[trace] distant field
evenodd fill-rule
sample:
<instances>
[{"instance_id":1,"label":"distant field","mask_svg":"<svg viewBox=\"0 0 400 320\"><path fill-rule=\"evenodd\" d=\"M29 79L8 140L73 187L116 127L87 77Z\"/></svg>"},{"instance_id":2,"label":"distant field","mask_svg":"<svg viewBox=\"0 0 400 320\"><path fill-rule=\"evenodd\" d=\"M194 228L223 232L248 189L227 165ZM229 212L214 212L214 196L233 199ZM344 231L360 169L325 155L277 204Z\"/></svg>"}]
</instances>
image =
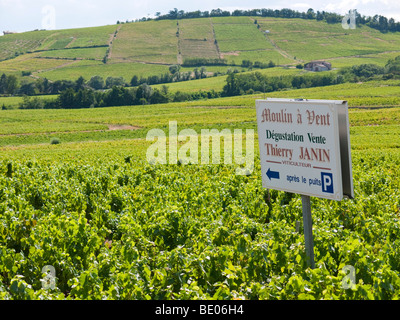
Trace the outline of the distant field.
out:
<instances>
[{"instance_id":1,"label":"distant field","mask_svg":"<svg viewBox=\"0 0 400 320\"><path fill-rule=\"evenodd\" d=\"M269 49L273 49L272 45L266 41L262 34L256 27L254 24L233 24L214 24L214 27L217 41L221 52L242 51L258 50Z\"/></svg>"},{"instance_id":2,"label":"distant field","mask_svg":"<svg viewBox=\"0 0 400 320\"><path fill-rule=\"evenodd\" d=\"M107 47L98 47L94 48L87 48L56 50L51 50L40 53L40 57L56 58L69 59L93 59L102 60L106 53Z\"/></svg>"},{"instance_id":3,"label":"distant field","mask_svg":"<svg viewBox=\"0 0 400 320\"><path fill-rule=\"evenodd\" d=\"M66 110L0 110L0 144L4 146L38 143L48 143L51 137L61 137L65 141L113 140L144 137L148 128L167 128L169 120L174 120L188 127L196 128L200 126L206 127L222 124L235 128L255 127L255 100L264 98L263 94L250 95L167 104L86 109ZM351 108L350 113L350 123L352 127L377 125L376 124L388 126L386 137L388 143L400 146L400 140L398 135L400 131L400 86L398 81L374 81L361 84L343 84L333 86L266 93L264 97L320 99L347 100ZM137 130L108 131L108 124L127 125L144 128ZM180 90L187 91L193 90L197 84L200 89L202 80L197 80L180 83ZM373 129L364 129L359 131L360 147L365 148L368 141L361 133L367 130L369 135L373 134ZM23 98L0 98L0 104L9 105L10 101ZM169 90L174 91L178 89L171 85Z\"/></svg>"},{"instance_id":4,"label":"distant field","mask_svg":"<svg viewBox=\"0 0 400 320\"><path fill-rule=\"evenodd\" d=\"M50 34L42 43L38 49L41 50L60 49L78 47L82 48L86 47L103 46L107 46L111 36L115 31L117 27L114 25L108 25L108 26L85 28L70 29L62 30L48 31Z\"/></svg>"},{"instance_id":5,"label":"distant field","mask_svg":"<svg viewBox=\"0 0 400 320\"><path fill-rule=\"evenodd\" d=\"M279 92L266 93L266 97L271 97L320 99L339 99L348 100L350 106L377 106L381 107L400 106L400 86L399 81L371 81L364 83L349 83L325 87L281 91ZM157 85L151 86L155 88L160 88L165 84L171 93L178 91L185 92L209 91L213 90L217 91L221 91L226 82L226 76L221 76L217 77L211 77L203 79ZM207 105L211 104L220 105L231 105L250 106L254 97L263 97L258 95L255 96L242 96L208 100ZM277 68L257 69L253 70L269 76L276 76L302 74L308 72L294 68ZM22 97L0 97L0 105L17 107L22 100ZM130 64L121 64L121 68L120 73L110 73L114 76L122 75L126 72L125 80L129 81L131 75L128 68ZM106 78L108 69L114 72L114 68L109 65L99 64L98 74ZM78 75L82 73L81 67L77 67L76 77L70 80L76 80ZM194 101L189 104L203 104L206 102L200 101ZM56 96L40 96L40 98L52 98ZM132 65L132 71L136 70L137 66ZM53 76L57 75L56 71L51 71ZM76 63L83 63L86 61L77 61ZM62 72L57 76L62 78ZM90 79L88 72L86 80ZM192 70L188 68L183 70L186 71ZM91 66L88 66L90 71L92 70ZM144 63L142 66L147 67Z\"/></svg>"},{"instance_id":6,"label":"distant field","mask_svg":"<svg viewBox=\"0 0 400 320\"><path fill-rule=\"evenodd\" d=\"M170 83L157 85L153 86L155 88L161 88L164 84L168 87L170 92L175 92L179 91L184 92L197 92L201 90L204 91L209 91L213 90L217 91L221 91L223 87L226 83L226 76L220 76L216 77L211 77L203 79L193 80L181 82Z\"/></svg>"},{"instance_id":7,"label":"distant field","mask_svg":"<svg viewBox=\"0 0 400 320\"><path fill-rule=\"evenodd\" d=\"M176 21L168 20L162 21L148 21L140 23L134 23L124 24L119 31L117 37L113 42L111 62L142 62L168 64L176 64L178 51L177 48L178 39L176 35L177 29L177 25Z\"/></svg>"},{"instance_id":8,"label":"distant field","mask_svg":"<svg viewBox=\"0 0 400 320\"><path fill-rule=\"evenodd\" d=\"M9 107L17 108L19 105L19 104L23 102L23 97L0 97L0 107L4 106ZM39 96L36 96L37 98L46 100L47 99L53 99L57 98L57 95L43 95Z\"/></svg>"},{"instance_id":9,"label":"distant field","mask_svg":"<svg viewBox=\"0 0 400 320\"><path fill-rule=\"evenodd\" d=\"M9 59L15 57L16 55L23 54L29 51L33 51L39 48L42 42L49 34L47 31L34 31L18 34L13 34L5 36L0 37L0 61L5 59Z\"/></svg>"},{"instance_id":10,"label":"distant field","mask_svg":"<svg viewBox=\"0 0 400 320\"><path fill-rule=\"evenodd\" d=\"M258 22L263 30L269 30L268 37L281 49L293 56L306 61L318 59L325 59L337 57L378 53L399 49L400 41L398 35L389 33L385 34L365 26L358 27L354 30L344 30L340 24L330 24L320 21L297 19L290 20L277 18L259 18Z\"/></svg>"},{"instance_id":11,"label":"distant field","mask_svg":"<svg viewBox=\"0 0 400 320\"><path fill-rule=\"evenodd\" d=\"M228 24L226 23L233 24L240 24L245 25L252 24L253 22L250 17L240 16L233 16L229 17L212 17L212 22L214 25L219 24Z\"/></svg>"},{"instance_id":12,"label":"distant field","mask_svg":"<svg viewBox=\"0 0 400 320\"><path fill-rule=\"evenodd\" d=\"M400 83L397 79L396 81L371 81L363 83L349 83L324 87L311 88L268 93L268 97L294 98L317 99L347 100L352 108L353 107L374 106L383 107L400 106Z\"/></svg>"},{"instance_id":13,"label":"distant field","mask_svg":"<svg viewBox=\"0 0 400 320\"><path fill-rule=\"evenodd\" d=\"M335 68L350 67L354 65L367 64L376 64L380 66L384 67L389 59L392 59L400 55L400 51L394 51L392 52L388 52L372 54L355 56L326 59L328 61L332 63L332 67Z\"/></svg>"},{"instance_id":14,"label":"distant field","mask_svg":"<svg viewBox=\"0 0 400 320\"><path fill-rule=\"evenodd\" d=\"M271 49L266 49L264 50L237 51L235 51L222 53L222 57L226 59L229 63L233 63L240 66L243 60L249 60L254 62L257 61L267 63L270 61L274 62L277 65L288 65L293 64L296 62L283 56L275 50Z\"/></svg>"},{"instance_id":15,"label":"distant field","mask_svg":"<svg viewBox=\"0 0 400 320\"><path fill-rule=\"evenodd\" d=\"M107 46L111 36L116 31L116 26L110 25L99 27L83 28L60 30L38 31L34 31L17 34L13 34L0 37L0 60L11 58L18 54L24 54L29 51L63 49L68 48L78 47L82 48L86 47L103 46Z\"/></svg>"},{"instance_id":16,"label":"distant field","mask_svg":"<svg viewBox=\"0 0 400 320\"><path fill-rule=\"evenodd\" d=\"M226 80L227 76L220 76L216 77L210 77L203 79L193 80L181 82L171 83L165 84L171 92L181 91L182 92L196 92L201 90L204 91L209 91L213 90L217 91L221 91L226 84ZM289 68L275 67L276 68L258 69L253 69L253 71L245 71L244 73L256 72L273 77L274 76L292 75L297 74L303 73L305 71L293 68ZM155 88L159 88L163 85L156 85ZM230 69L232 70L232 66Z\"/></svg>"},{"instance_id":17,"label":"distant field","mask_svg":"<svg viewBox=\"0 0 400 320\"><path fill-rule=\"evenodd\" d=\"M249 17L236 17L235 19L223 18L214 18L212 19L216 37L221 54L229 63L241 64L243 60L266 62L272 61L278 64L282 64L293 63L293 61L282 56L264 36L262 32L257 27Z\"/></svg>"},{"instance_id":18,"label":"distant field","mask_svg":"<svg viewBox=\"0 0 400 320\"><path fill-rule=\"evenodd\" d=\"M75 80L81 76L87 80L96 75L102 76L105 79L110 76L115 77L123 77L128 83L134 75L140 76L159 75L168 72L168 66L163 65L136 63L132 62L128 63L103 64L102 62L96 61L85 60L83 61L79 61L69 67L63 68L41 73L40 76L48 78L50 80Z\"/></svg>"},{"instance_id":19,"label":"distant field","mask_svg":"<svg viewBox=\"0 0 400 320\"><path fill-rule=\"evenodd\" d=\"M219 56L218 50L216 45L211 22L211 19L206 19L184 19L179 22L179 44L181 52L183 59L196 57L205 58L217 59Z\"/></svg>"},{"instance_id":20,"label":"distant field","mask_svg":"<svg viewBox=\"0 0 400 320\"><path fill-rule=\"evenodd\" d=\"M38 58L38 53L29 54L23 55L11 60L7 60L0 62L0 74L4 73L13 74L20 76L23 71L37 72L60 67L74 62L73 60L46 59Z\"/></svg>"}]
</instances>

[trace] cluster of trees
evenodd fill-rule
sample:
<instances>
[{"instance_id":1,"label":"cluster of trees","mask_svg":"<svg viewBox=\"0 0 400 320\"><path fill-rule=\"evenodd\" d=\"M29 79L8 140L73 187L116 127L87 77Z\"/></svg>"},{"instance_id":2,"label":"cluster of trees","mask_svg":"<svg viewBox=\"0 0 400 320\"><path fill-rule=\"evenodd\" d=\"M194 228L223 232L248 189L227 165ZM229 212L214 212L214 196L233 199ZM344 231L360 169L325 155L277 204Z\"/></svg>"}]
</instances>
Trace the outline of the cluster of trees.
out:
<instances>
[{"instance_id":1,"label":"cluster of trees","mask_svg":"<svg viewBox=\"0 0 400 320\"><path fill-rule=\"evenodd\" d=\"M255 92L270 92L287 89L295 89L326 86L349 82L365 81L382 78L383 79L400 78L400 56L389 60L384 68L374 64L355 65L341 69L337 74L333 73L311 74L285 76L269 77L258 72L242 74L233 73L229 74L221 96L232 96L245 94L249 94Z\"/></svg>"},{"instance_id":2,"label":"cluster of trees","mask_svg":"<svg viewBox=\"0 0 400 320\"><path fill-rule=\"evenodd\" d=\"M168 14L163 15L159 12L156 13L156 20L169 19L184 19L208 17L239 16L267 17L286 18L297 18L321 21L325 21L328 23L341 23L344 17L344 16L336 13L321 11L315 11L311 8L306 11L308 12L298 12L300 11L285 8L280 10L276 9L262 9L240 10L229 11L218 9L214 9L210 11L199 11L187 12L174 8L174 10L170 10ZM400 32L400 22L396 22L393 18L388 19L387 17L379 15L367 16L362 15L355 11L356 15L356 23L359 25L365 25L383 32ZM151 20L151 18L147 18L146 20Z\"/></svg>"},{"instance_id":3,"label":"cluster of trees","mask_svg":"<svg viewBox=\"0 0 400 320\"><path fill-rule=\"evenodd\" d=\"M400 56L397 56L397 57L393 59L389 59L385 67L386 72L395 75L400 75Z\"/></svg>"},{"instance_id":4,"label":"cluster of trees","mask_svg":"<svg viewBox=\"0 0 400 320\"><path fill-rule=\"evenodd\" d=\"M189 67L198 66L198 67L206 65L211 66L222 66L227 65L227 63L226 59L212 58L185 58L182 65L186 67Z\"/></svg>"},{"instance_id":5,"label":"cluster of trees","mask_svg":"<svg viewBox=\"0 0 400 320\"><path fill-rule=\"evenodd\" d=\"M16 76L12 75L7 75L3 73L1 77L0 78L0 94L13 94L18 88L18 80Z\"/></svg>"},{"instance_id":6,"label":"cluster of trees","mask_svg":"<svg viewBox=\"0 0 400 320\"><path fill-rule=\"evenodd\" d=\"M274 62L270 60L268 63L264 62L256 61L253 63L252 61L248 60L242 60L242 62L241 67L250 69L255 68L263 69L268 68L272 68L276 66Z\"/></svg>"},{"instance_id":7,"label":"cluster of trees","mask_svg":"<svg viewBox=\"0 0 400 320\"><path fill-rule=\"evenodd\" d=\"M232 14L228 11L219 9L214 9L210 11L201 11L199 10L191 12L186 12L183 10L179 10L176 8L172 9L174 10L170 10L168 14L163 15L159 12L156 13L156 19L160 20L175 19L189 19L193 18L212 17L229 16Z\"/></svg>"},{"instance_id":8,"label":"cluster of trees","mask_svg":"<svg viewBox=\"0 0 400 320\"><path fill-rule=\"evenodd\" d=\"M290 76L281 76L269 77L258 72L247 74L237 74L233 73L228 76L226 82L227 82L223 89L222 96L233 96L246 94L250 94L256 92L271 92L286 89L294 89L315 87L331 85L342 83L344 82L343 76L331 73L325 74L313 74Z\"/></svg>"},{"instance_id":9,"label":"cluster of trees","mask_svg":"<svg viewBox=\"0 0 400 320\"><path fill-rule=\"evenodd\" d=\"M374 64L367 64L357 65L350 67L342 68L338 73L343 76L346 82L354 82L365 81L373 79L385 79L400 78L400 56L393 59L389 59L384 68Z\"/></svg>"},{"instance_id":10,"label":"cluster of trees","mask_svg":"<svg viewBox=\"0 0 400 320\"><path fill-rule=\"evenodd\" d=\"M41 99L37 97L33 97L25 96L20 104L20 109L51 109L60 108L64 109L91 108L115 106L126 106L135 105L154 104L195 100L209 98L215 98L220 97L220 93L213 90L207 92L201 91L193 93L185 93L178 91L174 93L169 92L168 87L164 85L159 89L153 88L147 84L141 84L140 86L132 88L128 88L121 86L113 86L111 90L102 91L93 89L89 87L73 88L72 87L62 91L56 99Z\"/></svg>"},{"instance_id":11,"label":"cluster of trees","mask_svg":"<svg viewBox=\"0 0 400 320\"><path fill-rule=\"evenodd\" d=\"M353 82L364 81L380 75L386 74L387 72L386 68L373 64L363 64L361 65L355 65L351 67L346 67L341 69L339 72L344 78L346 82Z\"/></svg>"},{"instance_id":12,"label":"cluster of trees","mask_svg":"<svg viewBox=\"0 0 400 320\"><path fill-rule=\"evenodd\" d=\"M386 32L400 32L400 22L396 22L393 18L388 19L387 17L379 15L374 15L373 17L369 16L368 17L364 16L362 16L358 13L356 11L356 23L359 25L366 25L370 27L378 30L385 33Z\"/></svg>"},{"instance_id":13,"label":"cluster of trees","mask_svg":"<svg viewBox=\"0 0 400 320\"><path fill-rule=\"evenodd\" d=\"M129 87L130 86L138 86L142 84L147 84L151 85L158 84L163 84L175 82L186 81L193 79L200 79L208 77L206 67L196 68L193 71L181 72L181 65L171 65L169 68L169 72L159 75L154 75L146 77L134 75L128 84L123 77L108 77L105 79L100 76L93 76L87 83L82 76L75 81L65 80L50 81L46 78L42 79L42 78L34 80L30 79L23 79L20 84L16 75L10 75L2 74L0 78L0 94L13 95L26 95L30 96L37 95L57 94L70 88L78 90L84 85L96 90L106 89L110 89L115 86Z\"/></svg>"},{"instance_id":14,"label":"cluster of trees","mask_svg":"<svg viewBox=\"0 0 400 320\"><path fill-rule=\"evenodd\" d=\"M125 81L122 77L109 77L104 81L103 77L96 76L92 78L86 83L83 77L78 78L76 81L64 80L50 81L46 78L42 79L42 78L34 80L31 79L27 80L22 80L20 84L16 76L3 74L0 78L0 94L15 95L29 95L27 96L39 95L58 94L67 89L72 88L77 91L85 85L96 90L101 89L111 88L116 85L127 85Z\"/></svg>"}]
</instances>

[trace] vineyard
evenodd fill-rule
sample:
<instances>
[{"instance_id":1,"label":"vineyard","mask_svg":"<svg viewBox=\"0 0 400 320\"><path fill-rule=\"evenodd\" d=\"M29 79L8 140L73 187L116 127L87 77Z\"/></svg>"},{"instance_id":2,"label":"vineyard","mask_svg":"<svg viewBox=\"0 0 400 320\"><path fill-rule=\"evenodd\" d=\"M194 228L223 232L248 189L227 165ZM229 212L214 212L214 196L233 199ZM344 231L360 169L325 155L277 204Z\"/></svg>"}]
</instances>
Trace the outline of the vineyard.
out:
<instances>
[{"instance_id":1,"label":"vineyard","mask_svg":"<svg viewBox=\"0 0 400 320\"><path fill-rule=\"evenodd\" d=\"M313 270L306 268L302 230L295 230L296 221L301 221L301 201L298 196L272 191L269 198L266 190L261 187L257 168L251 176L236 176L232 168L224 166L150 166L140 162L134 165L128 161L110 161L94 158L91 165L79 165L75 163L24 161L3 162L1 182L1 274L0 294L2 299L390 299L399 298L400 283L399 270L399 237L400 201L398 173L400 164L398 151L357 153L353 162L356 196L354 201L335 202L313 199L314 238L317 268ZM54 265L57 279L55 290L43 290L41 281L44 277L41 271L44 265ZM346 265L355 266L357 273L357 285L352 289L344 290L341 285L345 274L340 270Z\"/></svg>"},{"instance_id":2,"label":"vineyard","mask_svg":"<svg viewBox=\"0 0 400 320\"><path fill-rule=\"evenodd\" d=\"M11 125L8 132L33 132L32 136L26 134L28 144L17 146L4 135L0 166L0 299L355 299L397 299L400 291L400 185L398 174L400 168L398 108L366 109L351 109L350 116L355 199L339 202L312 198L312 208L316 269L307 268L305 253L300 195L262 189L257 142L255 146L255 169L246 176L235 175L235 165L153 165L146 162L146 149L151 144L142 137L150 127L165 127L168 120L174 118L185 128L196 127L196 123L223 128L254 128L255 117L252 96L204 101L209 106L197 107L189 103L154 106L135 107L134 112L128 107L76 111L73 115L66 110L18 110L0 111ZM105 120L148 125L147 129L134 131L79 133L83 129L98 129ZM59 146L34 140L37 134L45 140L52 136L43 134L62 119L71 132L65 132ZM54 266L55 289L43 288L43 266ZM353 266L356 272L356 283L352 288L344 289L345 266ZM79 122L89 111L92 115L92 123ZM381 98L385 102L392 87L385 87L387 91ZM244 107L219 107L235 103ZM331 86L331 99L335 94L335 86ZM308 89L310 97L318 89ZM291 92L301 94L305 89Z\"/></svg>"},{"instance_id":3,"label":"vineyard","mask_svg":"<svg viewBox=\"0 0 400 320\"><path fill-rule=\"evenodd\" d=\"M309 19L266 16L210 16L193 19L160 18L155 20L120 23L102 27L39 31L8 35L0 37L0 73L5 83L0 103L0 300L384 300L400 299L400 65L398 35L362 24L355 30L343 30L341 24ZM176 121L180 130L191 129L188 139L203 129L257 131L255 99L278 98L348 100L352 165L355 197L341 202L311 197L314 242L315 268L309 268L305 251L301 195L262 188L257 134L254 143L254 165L238 176L236 164L186 163L181 159L175 164L160 165L147 160L147 152L152 143L147 137L150 130L159 129L167 133L171 121ZM122 78L127 84L101 86L95 91L99 99L77 104L90 89L86 81L96 75L105 79ZM154 82L151 86L134 80L166 75L197 73L201 71L208 76L186 81ZM323 59L332 63L333 70L317 74L303 69L302 64L312 59ZM13 94L11 79L27 86L31 80L43 85L29 96ZM67 90L44 91L45 78L51 82L69 82L71 104L61 104ZM365 63L382 73L342 80L351 76L351 67ZM321 80L319 85L305 85L310 78ZM45 102L57 99L57 104L45 108ZM273 82L280 84L277 89L265 90ZM155 96L166 100L150 100L150 93ZM273 64L263 69L257 63ZM221 138L220 152L226 152ZM349 284L349 270L355 270ZM132 98L119 103L124 95ZM180 147L187 141L180 141L176 144Z\"/></svg>"}]
</instances>

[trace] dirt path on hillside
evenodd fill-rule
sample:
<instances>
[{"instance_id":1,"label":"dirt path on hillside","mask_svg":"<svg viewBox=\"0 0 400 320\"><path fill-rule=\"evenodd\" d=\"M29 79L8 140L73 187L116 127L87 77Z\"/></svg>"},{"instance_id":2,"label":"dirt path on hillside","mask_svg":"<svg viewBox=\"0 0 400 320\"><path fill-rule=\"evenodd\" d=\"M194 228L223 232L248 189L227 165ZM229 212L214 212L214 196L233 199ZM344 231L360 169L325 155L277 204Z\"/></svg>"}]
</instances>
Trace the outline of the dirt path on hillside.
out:
<instances>
[{"instance_id":1,"label":"dirt path on hillside","mask_svg":"<svg viewBox=\"0 0 400 320\"><path fill-rule=\"evenodd\" d=\"M219 47L218 42L216 39L216 36L214 26L211 18L209 18L211 25L212 29L213 39L214 42L216 47L217 53L220 59L223 59L223 56L221 52Z\"/></svg>"},{"instance_id":2,"label":"dirt path on hillside","mask_svg":"<svg viewBox=\"0 0 400 320\"><path fill-rule=\"evenodd\" d=\"M260 32L262 32L268 42L272 43L271 44L279 54L288 59L296 61L303 62L304 63L305 61L301 59L299 59L289 55L287 52L282 49L269 37L268 37L267 33L263 32L260 28ZM255 19L251 18L250 18L253 23L255 22Z\"/></svg>"},{"instance_id":3,"label":"dirt path on hillside","mask_svg":"<svg viewBox=\"0 0 400 320\"><path fill-rule=\"evenodd\" d=\"M115 32L111 35L109 40L108 43L108 49L107 60L111 59L112 55L112 49L114 40L116 40L118 36L118 34L122 26L120 23L117 28Z\"/></svg>"},{"instance_id":4,"label":"dirt path on hillside","mask_svg":"<svg viewBox=\"0 0 400 320\"><path fill-rule=\"evenodd\" d=\"M276 50L276 51L284 57L288 59L296 61L296 60L303 63L305 62L304 60L297 58L294 57L290 55L285 51L278 46L268 35L264 33L265 37L272 45Z\"/></svg>"},{"instance_id":5,"label":"dirt path on hillside","mask_svg":"<svg viewBox=\"0 0 400 320\"><path fill-rule=\"evenodd\" d=\"M182 49L181 42L181 33L180 28L179 21L177 21L177 45L178 49L177 60L177 64L182 65L183 63Z\"/></svg>"}]
</instances>

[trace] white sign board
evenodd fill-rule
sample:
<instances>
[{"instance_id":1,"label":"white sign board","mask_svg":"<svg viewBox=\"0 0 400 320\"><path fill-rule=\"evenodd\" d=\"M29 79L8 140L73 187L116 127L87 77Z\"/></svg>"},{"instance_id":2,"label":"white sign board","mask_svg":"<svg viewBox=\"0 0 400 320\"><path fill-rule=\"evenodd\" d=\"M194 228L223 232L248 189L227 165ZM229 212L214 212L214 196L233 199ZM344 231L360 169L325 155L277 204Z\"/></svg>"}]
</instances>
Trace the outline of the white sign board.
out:
<instances>
[{"instance_id":1,"label":"white sign board","mask_svg":"<svg viewBox=\"0 0 400 320\"><path fill-rule=\"evenodd\" d=\"M263 187L327 199L340 200L345 196L354 198L353 189L350 149L347 101L271 99L256 101L258 132Z\"/></svg>"}]
</instances>

